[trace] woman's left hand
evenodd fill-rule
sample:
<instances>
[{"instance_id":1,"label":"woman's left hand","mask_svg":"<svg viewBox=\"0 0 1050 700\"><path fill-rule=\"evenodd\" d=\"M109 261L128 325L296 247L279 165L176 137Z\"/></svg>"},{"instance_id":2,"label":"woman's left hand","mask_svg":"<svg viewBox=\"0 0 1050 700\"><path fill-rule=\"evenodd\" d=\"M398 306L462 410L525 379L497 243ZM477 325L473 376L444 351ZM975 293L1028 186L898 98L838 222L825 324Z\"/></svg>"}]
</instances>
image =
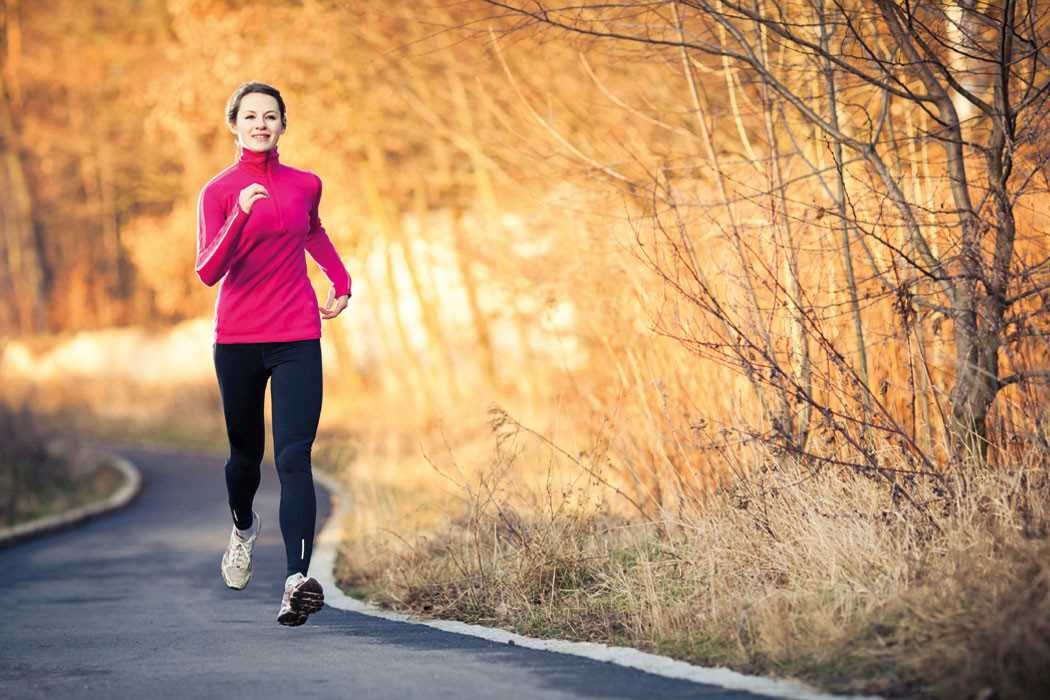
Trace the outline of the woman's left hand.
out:
<instances>
[{"instance_id":1,"label":"woman's left hand","mask_svg":"<svg viewBox=\"0 0 1050 700\"><path fill-rule=\"evenodd\" d=\"M322 318L327 319L336 317L348 304L350 295L348 294L336 298L334 286L330 288L327 302L324 306L319 308Z\"/></svg>"}]
</instances>

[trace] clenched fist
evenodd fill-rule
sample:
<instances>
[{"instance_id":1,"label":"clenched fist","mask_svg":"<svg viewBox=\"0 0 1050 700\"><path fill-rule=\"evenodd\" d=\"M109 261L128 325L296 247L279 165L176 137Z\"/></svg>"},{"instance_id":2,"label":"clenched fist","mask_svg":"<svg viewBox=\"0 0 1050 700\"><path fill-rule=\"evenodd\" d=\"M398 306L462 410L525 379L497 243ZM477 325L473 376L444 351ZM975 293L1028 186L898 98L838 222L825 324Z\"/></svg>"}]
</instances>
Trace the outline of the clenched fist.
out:
<instances>
[{"instance_id":1,"label":"clenched fist","mask_svg":"<svg viewBox=\"0 0 1050 700\"><path fill-rule=\"evenodd\" d=\"M240 191L238 201L239 206L245 214L249 214L255 201L264 197L269 197L268 193L263 185L259 183L252 183Z\"/></svg>"}]
</instances>

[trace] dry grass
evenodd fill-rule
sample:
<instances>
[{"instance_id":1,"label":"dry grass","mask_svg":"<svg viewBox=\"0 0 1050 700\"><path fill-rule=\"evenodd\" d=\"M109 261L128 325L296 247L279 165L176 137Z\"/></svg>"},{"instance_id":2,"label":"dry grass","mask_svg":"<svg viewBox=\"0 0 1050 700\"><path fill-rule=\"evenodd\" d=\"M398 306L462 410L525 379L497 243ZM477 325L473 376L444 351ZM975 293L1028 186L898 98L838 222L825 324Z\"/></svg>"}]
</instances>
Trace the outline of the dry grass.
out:
<instances>
[{"instance_id":1,"label":"dry grass","mask_svg":"<svg viewBox=\"0 0 1050 700\"><path fill-rule=\"evenodd\" d=\"M454 485L449 465L433 464L447 488L442 496L409 457L387 461L391 473L416 475L393 487L346 466L355 501L351 538L342 550L340 577L345 586L391 607L513 629L525 633L630 645L705 664L722 664L745 671L804 678L838 691L859 690L897 695L961 698L991 686L1004 698L1045 696L1050 690L1045 670L1050 662L1050 559L1047 468L1034 459L1012 469L980 474L967 484L912 483L908 487L933 517L929 521L892 496L885 486L851 473L809 473L798 467L758 470L701 504L645 522L623 516L592 482L566 487L552 465L542 483L502 436L490 464L472 472L460 463Z\"/></svg>"},{"instance_id":2,"label":"dry grass","mask_svg":"<svg viewBox=\"0 0 1050 700\"><path fill-rule=\"evenodd\" d=\"M65 512L107 498L116 492L125 482L124 474L118 468L101 462L97 468L86 474L72 475L60 470L52 470L49 479L29 492L23 491L22 497L18 499L13 521L5 519L4 526L10 526ZM0 467L0 491L8 492L10 485L10 469L12 465L6 464ZM26 471L41 468L39 464L24 465Z\"/></svg>"},{"instance_id":3,"label":"dry grass","mask_svg":"<svg viewBox=\"0 0 1050 700\"><path fill-rule=\"evenodd\" d=\"M35 414L27 405L14 403L4 396L0 401L0 495L0 525L11 526L66 511L108 496L123 484L124 478L119 470L101 460L97 454L82 449L76 439L58 437L64 427L51 417Z\"/></svg>"}]
</instances>

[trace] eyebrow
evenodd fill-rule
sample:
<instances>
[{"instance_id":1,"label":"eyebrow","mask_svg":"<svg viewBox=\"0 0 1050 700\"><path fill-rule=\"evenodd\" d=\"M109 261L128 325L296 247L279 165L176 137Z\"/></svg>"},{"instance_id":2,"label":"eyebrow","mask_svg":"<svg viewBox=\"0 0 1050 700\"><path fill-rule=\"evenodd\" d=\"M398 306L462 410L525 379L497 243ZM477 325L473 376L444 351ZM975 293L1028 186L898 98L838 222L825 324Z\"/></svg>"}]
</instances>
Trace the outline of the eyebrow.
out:
<instances>
[{"instance_id":1,"label":"eyebrow","mask_svg":"<svg viewBox=\"0 0 1050 700\"><path fill-rule=\"evenodd\" d=\"M268 114L275 114L278 113L274 110L269 110L265 113ZM248 113L254 113L255 111L256 110L246 109L245 112Z\"/></svg>"}]
</instances>

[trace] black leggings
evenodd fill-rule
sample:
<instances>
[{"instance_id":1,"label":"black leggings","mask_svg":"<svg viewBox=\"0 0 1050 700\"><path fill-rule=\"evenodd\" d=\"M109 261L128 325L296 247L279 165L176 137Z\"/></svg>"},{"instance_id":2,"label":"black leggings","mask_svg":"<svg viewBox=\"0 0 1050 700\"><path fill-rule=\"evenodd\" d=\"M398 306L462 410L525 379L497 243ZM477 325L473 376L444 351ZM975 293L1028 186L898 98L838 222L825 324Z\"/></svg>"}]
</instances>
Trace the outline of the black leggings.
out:
<instances>
[{"instance_id":1,"label":"black leggings","mask_svg":"<svg viewBox=\"0 0 1050 700\"><path fill-rule=\"evenodd\" d=\"M322 368L320 339L281 342L213 343L214 360L221 396L230 450L225 472L230 507L234 523L240 529L247 529L252 523L252 505L260 480L265 438L264 399L267 382L272 375L271 396L275 463L281 487L279 521L286 549L287 573L307 573L313 546L316 515L316 503L311 464L311 452L319 421L322 399Z\"/></svg>"}]
</instances>

